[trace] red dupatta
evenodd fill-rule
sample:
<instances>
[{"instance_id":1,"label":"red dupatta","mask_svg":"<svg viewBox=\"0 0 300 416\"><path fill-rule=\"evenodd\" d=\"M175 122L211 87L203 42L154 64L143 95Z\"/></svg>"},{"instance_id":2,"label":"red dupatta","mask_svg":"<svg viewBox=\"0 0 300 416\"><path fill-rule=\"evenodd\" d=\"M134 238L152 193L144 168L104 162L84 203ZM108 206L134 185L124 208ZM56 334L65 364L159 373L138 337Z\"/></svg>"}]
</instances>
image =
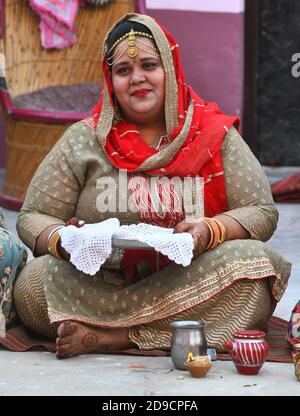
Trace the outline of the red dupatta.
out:
<instances>
[{"instance_id":1,"label":"red dupatta","mask_svg":"<svg viewBox=\"0 0 300 416\"><path fill-rule=\"evenodd\" d=\"M177 101L176 106L166 106L166 117L174 121L169 124L168 134L171 139L171 143L181 137L180 145L167 164L161 165L160 160L160 151L152 148L144 142L136 127L123 120L117 124L113 126L113 116L115 109L112 86L104 48L102 67L104 78L103 93L99 102L93 110L94 121L97 127L96 134L108 159L118 169L125 169L129 172L142 172L146 174L173 177L202 176L205 182L204 191L204 199L205 215L211 217L227 210L227 201L221 152L221 148L225 137L230 127L234 125L239 129L239 117L224 115L215 102L206 102L199 97L192 88L185 83L180 57L179 47L176 41L166 29L154 19L148 16L135 14L129 14L129 20L138 21L148 27L152 32L155 41L161 55L165 70L166 78L173 76L173 87L166 87L166 101L169 100L169 104L174 103L174 88L176 93ZM163 59L166 53L171 53L171 59ZM169 61L171 66L166 72L166 66ZM157 160L157 165L148 161ZM144 169L143 164L152 167ZM172 85L166 81L166 85Z\"/></svg>"}]
</instances>

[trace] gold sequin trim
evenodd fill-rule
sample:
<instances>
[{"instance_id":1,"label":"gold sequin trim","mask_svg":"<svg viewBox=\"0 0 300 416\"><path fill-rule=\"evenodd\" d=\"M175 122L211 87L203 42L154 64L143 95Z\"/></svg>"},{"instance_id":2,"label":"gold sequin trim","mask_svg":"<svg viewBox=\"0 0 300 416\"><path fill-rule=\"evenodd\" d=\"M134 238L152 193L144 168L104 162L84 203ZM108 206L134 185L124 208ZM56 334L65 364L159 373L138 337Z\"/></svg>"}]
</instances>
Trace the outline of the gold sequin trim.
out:
<instances>
[{"instance_id":1,"label":"gold sequin trim","mask_svg":"<svg viewBox=\"0 0 300 416\"><path fill-rule=\"evenodd\" d=\"M112 104L111 104L107 86L105 83L104 87L103 100L102 110L96 127L96 134L102 148L104 147L106 138L111 129L113 121L114 115L114 110Z\"/></svg>"},{"instance_id":2,"label":"gold sequin trim","mask_svg":"<svg viewBox=\"0 0 300 416\"><path fill-rule=\"evenodd\" d=\"M247 260L241 260L231 263L227 266L220 268L204 278L202 276L198 282L194 282L192 292L190 285L186 285L171 292L150 304L146 304L140 307L123 317L115 318L111 321L102 321L88 318L82 315L72 315L56 311L49 306L48 310L51 323L67 319L78 319L82 321L95 326L112 327L130 327L134 325L139 325L159 319L163 319L176 314L184 310L189 309L201 303L206 301L229 286L236 281L243 279L255 280L265 278L270 276L274 276L275 280L273 287L273 296L277 300L283 292L286 286L286 282L282 276L276 274L272 265L269 259L265 257L259 258L251 258ZM222 281L219 292L216 291Z\"/></svg>"}]
</instances>

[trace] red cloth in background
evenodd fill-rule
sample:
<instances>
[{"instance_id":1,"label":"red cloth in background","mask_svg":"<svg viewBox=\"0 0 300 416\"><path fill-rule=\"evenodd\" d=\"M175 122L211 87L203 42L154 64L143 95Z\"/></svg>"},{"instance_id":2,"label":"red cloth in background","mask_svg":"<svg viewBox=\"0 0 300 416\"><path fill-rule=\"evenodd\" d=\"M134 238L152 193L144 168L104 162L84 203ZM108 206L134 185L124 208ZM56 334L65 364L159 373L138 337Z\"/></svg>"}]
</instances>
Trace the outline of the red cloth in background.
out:
<instances>
[{"instance_id":1,"label":"red cloth in background","mask_svg":"<svg viewBox=\"0 0 300 416\"><path fill-rule=\"evenodd\" d=\"M275 202L289 202L300 203L300 173L296 173L285 178L273 184L271 188L273 196Z\"/></svg>"}]
</instances>

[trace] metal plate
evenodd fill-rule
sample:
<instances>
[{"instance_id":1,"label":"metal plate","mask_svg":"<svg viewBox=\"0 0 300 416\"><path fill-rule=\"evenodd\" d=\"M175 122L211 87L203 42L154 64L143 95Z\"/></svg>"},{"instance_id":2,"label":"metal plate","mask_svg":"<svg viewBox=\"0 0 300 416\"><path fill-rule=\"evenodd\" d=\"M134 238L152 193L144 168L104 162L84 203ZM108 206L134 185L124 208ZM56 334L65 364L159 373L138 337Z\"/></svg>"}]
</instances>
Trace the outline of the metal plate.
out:
<instances>
[{"instance_id":1,"label":"metal plate","mask_svg":"<svg viewBox=\"0 0 300 416\"><path fill-rule=\"evenodd\" d=\"M129 249L146 249L153 250L155 249L151 246L145 243L141 242L137 240L128 239L122 238L118 238L113 236L112 239L112 245L114 248Z\"/></svg>"}]
</instances>

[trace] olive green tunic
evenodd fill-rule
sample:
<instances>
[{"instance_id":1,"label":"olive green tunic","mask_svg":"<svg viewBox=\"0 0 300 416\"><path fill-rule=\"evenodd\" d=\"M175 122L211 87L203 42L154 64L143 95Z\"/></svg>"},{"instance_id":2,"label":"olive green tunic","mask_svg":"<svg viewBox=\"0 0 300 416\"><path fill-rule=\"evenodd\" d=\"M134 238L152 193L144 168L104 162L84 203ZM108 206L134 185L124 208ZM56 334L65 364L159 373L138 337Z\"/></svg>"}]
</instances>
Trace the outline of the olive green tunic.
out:
<instances>
[{"instance_id":1,"label":"olive green tunic","mask_svg":"<svg viewBox=\"0 0 300 416\"><path fill-rule=\"evenodd\" d=\"M72 319L96 326L116 328L121 327L130 328L130 338L141 348L169 348L171 336L170 323L171 319L203 319L206 323L206 333L209 343L221 351L225 340L229 340L237 328L264 328L276 305L285 291L290 273L290 264L264 244L275 231L278 219L278 213L273 201L268 181L259 163L235 129L230 128L221 150L228 203L228 210L225 214L234 218L250 233L252 239L228 241L211 251L202 254L187 267L180 266L174 263L154 274L143 274L143 279L133 284L126 283L120 265L122 250L116 249L94 277L78 271L70 262L45 255L31 261L23 270L17 282L15 293L16 302L20 316L28 327L53 338L59 321ZM76 216L91 224L113 217L119 217L121 224L137 223L139 219L138 213L126 212L98 212L97 201L101 192L97 180L109 175L118 183L118 170L112 166L105 156L95 135L95 131L88 119L70 127L41 164L32 180L17 223L17 230L22 241L34 251L36 239L43 230L54 224L64 224L71 216Z\"/></svg>"}]
</instances>

